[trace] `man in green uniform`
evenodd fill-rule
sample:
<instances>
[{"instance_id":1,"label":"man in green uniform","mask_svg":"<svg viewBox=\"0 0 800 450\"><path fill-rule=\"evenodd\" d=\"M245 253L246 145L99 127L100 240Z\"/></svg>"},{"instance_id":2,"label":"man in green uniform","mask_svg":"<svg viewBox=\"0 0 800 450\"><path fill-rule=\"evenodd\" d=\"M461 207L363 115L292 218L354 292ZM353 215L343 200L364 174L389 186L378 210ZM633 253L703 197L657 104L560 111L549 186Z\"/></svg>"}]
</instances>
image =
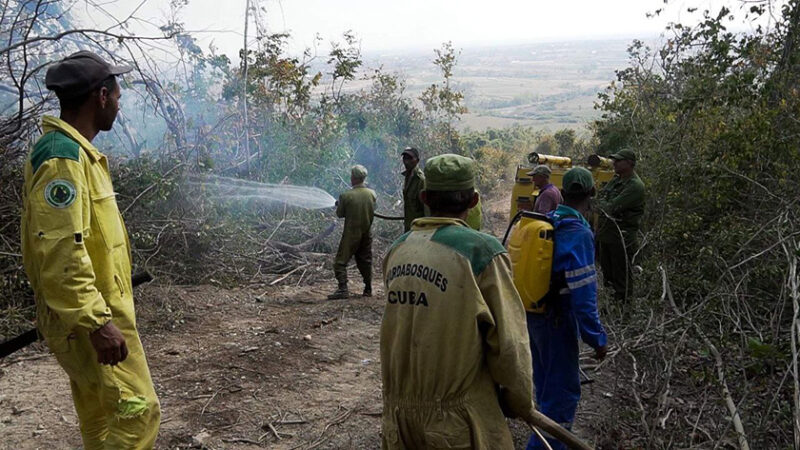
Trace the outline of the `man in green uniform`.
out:
<instances>
[{"instance_id":1,"label":"man in green uniform","mask_svg":"<svg viewBox=\"0 0 800 450\"><path fill-rule=\"evenodd\" d=\"M638 239L637 235L644 210L645 195L643 182L634 170L636 159L635 153L629 149L624 149L610 156L614 163L615 176L599 193L596 205L600 215L599 225L596 237L601 269L604 277L604 284L614 290L614 299L627 300L633 293L632 267L632 258L638 248Z\"/></svg>"},{"instance_id":2,"label":"man in green uniform","mask_svg":"<svg viewBox=\"0 0 800 450\"><path fill-rule=\"evenodd\" d=\"M115 76L131 71L131 67L110 65L94 53L82 50L50 66L45 77L46 88L54 91L60 102L60 118L45 115L42 121L43 136L36 142L26 165L21 236L23 263L35 295L38 327L59 364L68 375L73 401L80 425L83 447L88 450L111 449L152 449L158 433L161 411L137 329L131 283L130 243L116 200L106 157L91 143L97 134L111 129L119 110L120 88Z\"/></svg>"},{"instance_id":3,"label":"man in green uniform","mask_svg":"<svg viewBox=\"0 0 800 450\"><path fill-rule=\"evenodd\" d=\"M334 271L338 286L337 290L327 297L330 299L343 299L349 297L347 274L347 265L350 259L355 255L356 265L364 281L363 296L370 297L372 293L371 281L372 275L371 226L373 222L376 196L374 191L366 187L364 183L367 176L367 169L361 165L356 165L351 170L351 189L341 194L337 203L336 216L345 219L342 236L334 263Z\"/></svg>"},{"instance_id":4,"label":"man in green uniform","mask_svg":"<svg viewBox=\"0 0 800 450\"><path fill-rule=\"evenodd\" d=\"M404 176L403 195L404 207L404 232L410 231L412 223L414 219L426 216L424 205L419 197L420 192L424 189L425 177L418 165L419 161L419 152L416 148L410 147L406 147L402 153L402 161L406 170L402 173Z\"/></svg>"},{"instance_id":5,"label":"man in green uniform","mask_svg":"<svg viewBox=\"0 0 800 450\"><path fill-rule=\"evenodd\" d=\"M383 264L386 300L380 338L383 397L382 443L383 449L440 448L511 449L514 444L503 412L532 422L535 411L532 399L532 366L524 307L513 283L509 257L495 237L472 230L464 220L469 209L477 204L478 196L474 189L475 161L462 156L447 154L428 159L425 166L426 187L421 196L432 216L414 220L411 231L398 238L389 250Z\"/></svg>"}]
</instances>

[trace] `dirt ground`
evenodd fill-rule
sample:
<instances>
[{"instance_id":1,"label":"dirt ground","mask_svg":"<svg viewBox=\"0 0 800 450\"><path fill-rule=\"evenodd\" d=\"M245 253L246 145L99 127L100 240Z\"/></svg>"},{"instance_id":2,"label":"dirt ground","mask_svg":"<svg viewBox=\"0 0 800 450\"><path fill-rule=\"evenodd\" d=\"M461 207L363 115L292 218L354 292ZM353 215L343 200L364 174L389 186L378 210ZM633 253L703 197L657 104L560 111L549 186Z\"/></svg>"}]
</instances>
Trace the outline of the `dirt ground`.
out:
<instances>
[{"instance_id":1,"label":"dirt ground","mask_svg":"<svg viewBox=\"0 0 800 450\"><path fill-rule=\"evenodd\" d=\"M332 281L306 286L278 285L273 287L230 290L212 286L145 286L137 289L138 302L151 306L169 298L169 305L180 305L185 312L180 316L172 315L171 307L144 307L140 314L140 330L163 412L157 448L251 449L261 447L279 449L380 449L381 390L380 386L379 329L383 309L382 290L377 282L374 298L354 297L348 300L327 301L325 297L335 287ZM80 449L80 437L65 375L43 345L37 344L0 363L0 449ZM586 388L575 431L590 442L595 439L590 422L604 414L610 383L602 373L589 373L597 381ZM518 421L510 421L518 448L523 448L530 430ZM354 269L350 280L359 279Z\"/></svg>"}]
</instances>

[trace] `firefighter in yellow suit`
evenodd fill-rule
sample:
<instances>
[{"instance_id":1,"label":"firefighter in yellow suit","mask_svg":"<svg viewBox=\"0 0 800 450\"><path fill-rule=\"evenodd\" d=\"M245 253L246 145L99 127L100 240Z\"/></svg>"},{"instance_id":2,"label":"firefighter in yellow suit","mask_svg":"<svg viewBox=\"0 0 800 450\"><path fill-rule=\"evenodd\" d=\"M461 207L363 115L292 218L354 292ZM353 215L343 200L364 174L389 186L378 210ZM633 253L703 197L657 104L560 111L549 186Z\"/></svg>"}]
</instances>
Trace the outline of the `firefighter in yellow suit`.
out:
<instances>
[{"instance_id":1,"label":"firefighter in yellow suit","mask_svg":"<svg viewBox=\"0 0 800 450\"><path fill-rule=\"evenodd\" d=\"M21 237L24 265L36 297L38 329L68 376L85 449L153 449L160 422L160 409L136 326L131 281L130 243L116 202L106 157L90 143L98 132L110 130L118 112L120 91L116 76L129 71L130 67L110 65L91 52L81 51L51 66L46 75L46 86L57 93L61 107L61 118L45 116L42 122L44 134L35 144L25 169L24 208Z\"/></svg>"},{"instance_id":2,"label":"firefighter in yellow suit","mask_svg":"<svg viewBox=\"0 0 800 450\"><path fill-rule=\"evenodd\" d=\"M380 341L383 392L382 445L384 449L474 448L479 449L512 449L513 442L504 414L532 421L534 410L532 398L532 365L524 308L513 282L508 255L496 238L471 229L464 220L468 210L479 201L474 189L475 162L469 158L447 154L428 159L425 168L426 187L421 196L433 216L415 219L411 231L401 236L390 249L383 263L386 298Z\"/></svg>"}]
</instances>

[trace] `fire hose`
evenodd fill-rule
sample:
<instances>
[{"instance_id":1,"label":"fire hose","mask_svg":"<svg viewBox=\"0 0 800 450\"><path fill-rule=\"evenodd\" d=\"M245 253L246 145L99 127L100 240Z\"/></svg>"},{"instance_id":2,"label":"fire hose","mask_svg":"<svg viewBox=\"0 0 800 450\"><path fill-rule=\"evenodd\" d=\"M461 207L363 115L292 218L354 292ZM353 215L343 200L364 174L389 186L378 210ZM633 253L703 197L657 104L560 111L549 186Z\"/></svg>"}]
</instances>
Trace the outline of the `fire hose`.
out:
<instances>
[{"instance_id":1,"label":"fire hose","mask_svg":"<svg viewBox=\"0 0 800 450\"><path fill-rule=\"evenodd\" d=\"M37 328L33 328L15 337L0 344L0 358L3 358L39 340L40 338ZM136 287L142 284L152 281L153 277L150 273L143 271L132 276L131 279L132 287Z\"/></svg>"},{"instance_id":2,"label":"fire hose","mask_svg":"<svg viewBox=\"0 0 800 450\"><path fill-rule=\"evenodd\" d=\"M378 218L386 220L394 221L395 220L404 220L404 216L390 216L375 212L374 211L373 215Z\"/></svg>"}]
</instances>

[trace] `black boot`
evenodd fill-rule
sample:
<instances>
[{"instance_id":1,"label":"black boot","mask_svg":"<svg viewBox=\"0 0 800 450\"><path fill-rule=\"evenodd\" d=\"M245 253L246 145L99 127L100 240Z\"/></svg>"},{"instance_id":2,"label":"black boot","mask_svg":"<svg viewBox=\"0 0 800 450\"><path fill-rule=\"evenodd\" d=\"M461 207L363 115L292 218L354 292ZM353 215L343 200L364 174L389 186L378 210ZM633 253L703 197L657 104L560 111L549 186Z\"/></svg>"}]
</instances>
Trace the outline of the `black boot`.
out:
<instances>
[{"instance_id":1,"label":"black boot","mask_svg":"<svg viewBox=\"0 0 800 450\"><path fill-rule=\"evenodd\" d=\"M345 299L349 298L349 293L348 289L347 284L339 284L338 288L331 294L326 297L330 300L339 299Z\"/></svg>"},{"instance_id":2,"label":"black boot","mask_svg":"<svg viewBox=\"0 0 800 450\"><path fill-rule=\"evenodd\" d=\"M372 297L372 290L371 283L367 284L365 284L364 289L362 295L365 297Z\"/></svg>"}]
</instances>

